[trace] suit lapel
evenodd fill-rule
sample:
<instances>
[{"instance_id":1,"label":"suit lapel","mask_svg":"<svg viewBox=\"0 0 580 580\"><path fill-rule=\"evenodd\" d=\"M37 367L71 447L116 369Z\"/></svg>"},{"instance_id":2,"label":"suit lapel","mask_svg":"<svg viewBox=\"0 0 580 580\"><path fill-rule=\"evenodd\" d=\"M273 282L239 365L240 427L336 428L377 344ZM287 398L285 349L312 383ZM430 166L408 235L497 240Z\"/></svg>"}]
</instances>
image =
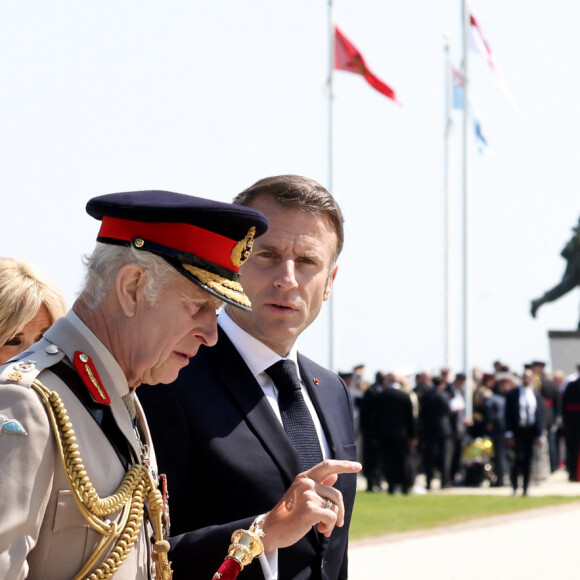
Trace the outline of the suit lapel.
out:
<instances>
[{"instance_id":1,"label":"suit lapel","mask_svg":"<svg viewBox=\"0 0 580 580\"><path fill-rule=\"evenodd\" d=\"M298 361L301 377L305 385L316 411L324 431L331 453L332 458L337 458L337 452L336 443L337 439L337 430L334 418L336 414L327 406L337 397L331 397L330 392L334 387L327 378L316 376L307 359L299 354Z\"/></svg>"},{"instance_id":2,"label":"suit lapel","mask_svg":"<svg viewBox=\"0 0 580 580\"><path fill-rule=\"evenodd\" d=\"M225 391L230 395L250 428L255 434L274 461L291 483L300 470L297 455L276 415L258 383L241 356L235 348L223 330L219 327L219 335L217 344L209 350L209 355L213 359L215 372Z\"/></svg>"}]
</instances>

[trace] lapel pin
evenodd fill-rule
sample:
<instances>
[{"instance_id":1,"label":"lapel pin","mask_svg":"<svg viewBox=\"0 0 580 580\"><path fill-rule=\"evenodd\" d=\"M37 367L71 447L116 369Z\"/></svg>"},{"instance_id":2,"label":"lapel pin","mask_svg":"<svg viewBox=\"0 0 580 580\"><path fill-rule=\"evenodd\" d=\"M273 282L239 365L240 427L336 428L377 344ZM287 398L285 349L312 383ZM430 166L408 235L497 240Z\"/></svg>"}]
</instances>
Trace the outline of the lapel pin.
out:
<instances>
[{"instance_id":1,"label":"lapel pin","mask_svg":"<svg viewBox=\"0 0 580 580\"><path fill-rule=\"evenodd\" d=\"M318 378L314 378L313 381L316 386L317 384L318 386L319 382Z\"/></svg>"}]
</instances>

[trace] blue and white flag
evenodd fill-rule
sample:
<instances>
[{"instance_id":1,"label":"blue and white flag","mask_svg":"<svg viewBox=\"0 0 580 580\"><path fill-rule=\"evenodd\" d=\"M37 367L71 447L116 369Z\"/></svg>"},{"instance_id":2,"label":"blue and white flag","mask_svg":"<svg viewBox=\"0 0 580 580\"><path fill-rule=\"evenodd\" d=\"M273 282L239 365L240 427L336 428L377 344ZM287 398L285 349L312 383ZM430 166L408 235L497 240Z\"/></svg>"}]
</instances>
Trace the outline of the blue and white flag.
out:
<instances>
[{"instance_id":1,"label":"blue and white flag","mask_svg":"<svg viewBox=\"0 0 580 580\"><path fill-rule=\"evenodd\" d=\"M475 138L478 150L482 154L489 152L489 146L482 128L482 125L472 99L470 97L469 102L469 110L470 118L473 124ZM453 71L453 101L452 105L454 109L463 110L464 86L462 75L454 68Z\"/></svg>"}]
</instances>

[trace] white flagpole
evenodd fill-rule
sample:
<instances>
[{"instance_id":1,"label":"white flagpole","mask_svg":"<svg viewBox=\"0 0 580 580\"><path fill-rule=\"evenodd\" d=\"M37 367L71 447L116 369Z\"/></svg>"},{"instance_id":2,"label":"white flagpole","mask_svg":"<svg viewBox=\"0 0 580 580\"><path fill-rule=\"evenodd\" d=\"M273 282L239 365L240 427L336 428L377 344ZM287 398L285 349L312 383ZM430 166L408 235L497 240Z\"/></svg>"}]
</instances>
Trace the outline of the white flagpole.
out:
<instances>
[{"instance_id":1,"label":"white flagpole","mask_svg":"<svg viewBox=\"0 0 580 580\"><path fill-rule=\"evenodd\" d=\"M470 202L469 179L469 120L470 116L468 96L469 88L468 61L468 38L470 27L470 13L467 0L462 0L463 8L462 12L463 28L463 61L462 65L463 87L463 177L462 181L463 195L463 366L467 379L465 385L465 419L472 419L472 376L470 360L470 352L469 283L470 231Z\"/></svg>"},{"instance_id":2,"label":"white flagpole","mask_svg":"<svg viewBox=\"0 0 580 580\"><path fill-rule=\"evenodd\" d=\"M444 350L443 357L445 368L450 366L449 356L450 346L450 271L449 262L450 246L449 242L450 234L449 172L449 142L451 127L452 70L449 52L449 37L445 34L444 54L445 52L445 69L444 73L445 83L445 120L444 143L444 181L443 185L444 193L444 213L443 217L444 237L444 331L444 338L443 342Z\"/></svg>"},{"instance_id":3,"label":"white flagpole","mask_svg":"<svg viewBox=\"0 0 580 580\"><path fill-rule=\"evenodd\" d=\"M328 31L329 47L328 90L328 189L334 196L333 185L334 180L333 161L333 147L334 129L333 106L334 95L333 88L334 35L333 12L333 0L328 0ZM337 370L335 367L335 346L334 309L333 290L328 301L328 310L329 314L328 329L328 365L330 370Z\"/></svg>"}]
</instances>

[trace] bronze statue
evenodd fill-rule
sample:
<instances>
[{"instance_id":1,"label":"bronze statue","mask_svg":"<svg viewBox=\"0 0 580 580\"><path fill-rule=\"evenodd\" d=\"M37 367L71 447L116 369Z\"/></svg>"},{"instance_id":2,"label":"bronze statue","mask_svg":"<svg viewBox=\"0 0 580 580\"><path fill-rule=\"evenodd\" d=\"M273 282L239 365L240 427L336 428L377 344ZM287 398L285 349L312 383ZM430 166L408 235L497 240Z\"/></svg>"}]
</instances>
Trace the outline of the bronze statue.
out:
<instances>
[{"instance_id":1,"label":"bronze statue","mask_svg":"<svg viewBox=\"0 0 580 580\"><path fill-rule=\"evenodd\" d=\"M545 292L543 296L531 301L531 315L535 318L538 310L544 303L553 301L559 298L580 284L580 219L577 227L572 228L575 233L561 252L561 256L566 259L567 265L563 276L561 282L551 289ZM580 332L580 321L577 328Z\"/></svg>"}]
</instances>

